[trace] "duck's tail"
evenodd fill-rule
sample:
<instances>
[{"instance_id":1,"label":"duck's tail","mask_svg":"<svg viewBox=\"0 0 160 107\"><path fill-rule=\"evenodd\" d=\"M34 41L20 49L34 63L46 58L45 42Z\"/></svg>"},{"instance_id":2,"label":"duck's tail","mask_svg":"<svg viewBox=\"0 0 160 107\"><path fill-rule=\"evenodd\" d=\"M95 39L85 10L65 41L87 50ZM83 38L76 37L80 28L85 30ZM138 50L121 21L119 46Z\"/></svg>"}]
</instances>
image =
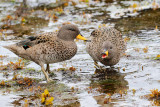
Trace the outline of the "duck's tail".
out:
<instances>
[{"instance_id":1,"label":"duck's tail","mask_svg":"<svg viewBox=\"0 0 160 107\"><path fill-rule=\"evenodd\" d=\"M29 59L29 57L28 57L24 48L20 46L15 45L17 44L11 44L13 45L3 46L3 47L9 50L14 53L20 57L27 59Z\"/></svg>"},{"instance_id":2,"label":"duck's tail","mask_svg":"<svg viewBox=\"0 0 160 107\"><path fill-rule=\"evenodd\" d=\"M19 47L15 45L17 44L11 44L13 45L3 46L3 47L18 55L18 49Z\"/></svg>"}]
</instances>

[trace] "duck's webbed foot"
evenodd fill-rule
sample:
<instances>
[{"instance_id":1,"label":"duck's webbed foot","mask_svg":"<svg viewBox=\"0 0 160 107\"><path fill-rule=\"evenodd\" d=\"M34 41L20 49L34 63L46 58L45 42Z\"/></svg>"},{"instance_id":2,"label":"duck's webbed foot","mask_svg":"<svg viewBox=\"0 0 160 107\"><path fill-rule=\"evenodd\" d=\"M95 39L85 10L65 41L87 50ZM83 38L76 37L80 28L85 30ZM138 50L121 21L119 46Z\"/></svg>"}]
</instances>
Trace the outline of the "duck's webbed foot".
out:
<instances>
[{"instance_id":1,"label":"duck's webbed foot","mask_svg":"<svg viewBox=\"0 0 160 107\"><path fill-rule=\"evenodd\" d=\"M102 70L103 70L103 67L99 65L95 60L94 62L95 68Z\"/></svg>"}]
</instances>

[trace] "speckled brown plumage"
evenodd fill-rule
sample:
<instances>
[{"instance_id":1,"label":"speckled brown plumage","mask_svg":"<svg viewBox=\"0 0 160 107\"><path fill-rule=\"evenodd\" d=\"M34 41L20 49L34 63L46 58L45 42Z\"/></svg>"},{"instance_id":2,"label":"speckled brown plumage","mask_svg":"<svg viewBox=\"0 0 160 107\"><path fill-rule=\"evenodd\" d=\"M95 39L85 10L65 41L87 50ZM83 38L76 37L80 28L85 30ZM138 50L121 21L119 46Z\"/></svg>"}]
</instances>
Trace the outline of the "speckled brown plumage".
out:
<instances>
[{"instance_id":1,"label":"speckled brown plumage","mask_svg":"<svg viewBox=\"0 0 160 107\"><path fill-rule=\"evenodd\" d=\"M50 80L48 76L45 72L44 68L44 64L47 64L47 69L49 72L49 64L51 63L55 63L70 59L76 54L77 50L77 46L74 40L80 33L79 29L74 25L70 24L62 26L62 28L58 31L60 32L52 32L41 34L37 36L33 37L29 37L28 39L21 41L19 43L8 46L5 46L5 47L13 52L17 55L23 58L33 61L39 65L40 65L45 76L48 82Z\"/></svg>"},{"instance_id":2,"label":"speckled brown plumage","mask_svg":"<svg viewBox=\"0 0 160 107\"><path fill-rule=\"evenodd\" d=\"M113 28L105 27L103 28L97 29L92 32L91 35L91 42L88 42L87 45L87 51L91 57L92 57L95 62L100 62L105 65L107 66L111 66L117 64L119 61L123 53L125 52L126 48L124 41L121 34L118 30L117 30ZM105 51L103 50L108 50L108 57L106 58L102 58L102 53Z\"/></svg>"}]
</instances>

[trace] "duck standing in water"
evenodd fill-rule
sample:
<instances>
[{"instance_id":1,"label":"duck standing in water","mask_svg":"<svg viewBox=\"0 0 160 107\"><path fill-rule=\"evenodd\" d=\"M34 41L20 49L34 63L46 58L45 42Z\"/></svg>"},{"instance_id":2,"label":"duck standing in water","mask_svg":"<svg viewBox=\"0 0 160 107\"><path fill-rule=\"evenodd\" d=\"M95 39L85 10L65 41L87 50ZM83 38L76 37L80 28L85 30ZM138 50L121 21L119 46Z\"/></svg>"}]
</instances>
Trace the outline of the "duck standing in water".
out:
<instances>
[{"instance_id":1,"label":"duck standing in water","mask_svg":"<svg viewBox=\"0 0 160 107\"><path fill-rule=\"evenodd\" d=\"M92 32L91 35L91 42L88 42L87 45L87 51L91 57L92 57L94 61L96 66L100 67L97 62L100 62L106 66L112 66L118 63L122 55L125 53L126 47L125 43L120 32L114 28L111 28L105 27L103 28L97 29Z\"/></svg>"},{"instance_id":2,"label":"duck standing in water","mask_svg":"<svg viewBox=\"0 0 160 107\"><path fill-rule=\"evenodd\" d=\"M52 32L41 34L37 36L32 36L25 40L23 40L15 44L7 46L3 46L8 49L20 57L21 57L25 59L30 60L41 66L41 69L44 74L47 81L47 82L51 81L51 80L46 72L47 70L48 72L50 71L49 66L49 64L54 63L55 63L71 59L77 52L77 46L75 42L74 43L74 39L80 39L86 41L87 41L87 39L80 35L80 32L76 25L71 24L67 24L67 25L62 26L58 32ZM48 64L47 65L46 71L44 68L44 64Z\"/></svg>"}]
</instances>

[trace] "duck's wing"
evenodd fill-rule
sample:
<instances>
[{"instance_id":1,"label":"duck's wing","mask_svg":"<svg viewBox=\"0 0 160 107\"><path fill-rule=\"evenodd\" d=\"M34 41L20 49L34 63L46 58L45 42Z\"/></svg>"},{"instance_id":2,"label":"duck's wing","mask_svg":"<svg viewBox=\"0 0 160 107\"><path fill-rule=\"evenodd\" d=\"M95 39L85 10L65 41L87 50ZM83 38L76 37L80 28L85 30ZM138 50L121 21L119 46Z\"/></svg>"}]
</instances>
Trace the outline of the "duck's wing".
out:
<instances>
[{"instance_id":1,"label":"duck's wing","mask_svg":"<svg viewBox=\"0 0 160 107\"><path fill-rule=\"evenodd\" d=\"M21 41L16 44L16 45L21 47L22 46L25 50L38 44L43 43L44 43L51 40L56 37L57 33L55 32L50 32L42 34L41 34L37 36L31 36L26 39Z\"/></svg>"},{"instance_id":2,"label":"duck's wing","mask_svg":"<svg viewBox=\"0 0 160 107\"><path fill-rule=\"evenodd\" d=\"M31 59L30 53L31 55L32 51L38 50L40 46L41 47L44 46L47 42L51 40L52 42L52 43L56 41L57 38L56 33L52 32L51 33L47 33L36 36L32 36L27 38L27 39L21 41L15 44L13 44L6 46L2 46L5 48L11 51L17 55L21 57L29 60L33 60L33 58Z\"/></svg>"}]
</instances>

